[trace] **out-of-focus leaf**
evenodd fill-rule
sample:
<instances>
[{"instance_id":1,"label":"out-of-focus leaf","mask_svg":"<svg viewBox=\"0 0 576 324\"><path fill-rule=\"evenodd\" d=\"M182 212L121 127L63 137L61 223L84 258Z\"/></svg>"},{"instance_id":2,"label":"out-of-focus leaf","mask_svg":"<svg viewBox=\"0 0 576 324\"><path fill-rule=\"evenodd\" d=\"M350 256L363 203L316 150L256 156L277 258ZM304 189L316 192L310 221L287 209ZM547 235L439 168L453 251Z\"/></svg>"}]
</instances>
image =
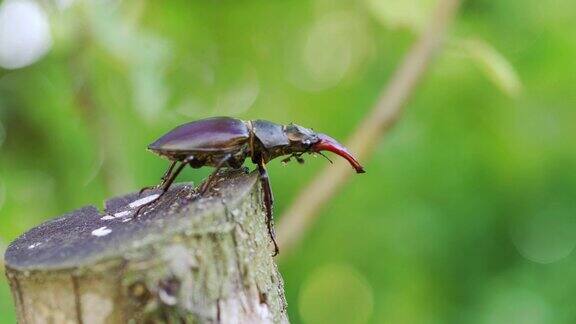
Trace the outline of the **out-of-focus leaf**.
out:
<instances>
[{"instance_id":1,"label":"out-of-focus leaf","mask_svg":"<svg viewBox=\"0 0 576 324\"><path fill-rule=\"evenodd\" d=\"M222 115L238 115L248 110L254 103L258 97L260 88L257 72L252 67L246 67L243 72L243 74L238 76L229 86L219 91L216 97L215 108L215 114Z\"/></svg>"},{"instance_id":2,"label":"out-of-focus leaf","mask_svg":"<svg viewBox=\"0 0 576 324\"><path fill-rule=\"evenodd\" d=\"M307 32L303 34L302 40L296 45L293 63L289 64L290 68L290 79L297 87L310 91L318 91L332 88L342 81L358 72L369 56L372 49L373 42L364 17L351 11L337 11L325 14L315 21Z\"/></svg>"},{"instance_id":3,"label":"out-of-focus leaf","mask_svg":"<svg viewBox=\"0 0 576 324\"><path fill-rule=\"evenodd\" d=\"M504 93L512 97L519 95L522 89L522 84L517 72L513 65L508 61L506 57L502 54L490 44L485 41L477 39L462 40L462 47L470 58L478 65L487 78L491 81Z\"/></svg>"},{"instance_id":4,"label":"out-of-focus leaf","mask_svg":"<svg viewBox=\"0 0 576 324\"><path fill-rule=\"evenodd\" d=\"M188 85L189 89L186 94L177 105L176 111L181 115L198 118L207 114L238 116L246 112L253 107L259 96L261 87L258 71L251 64L239 59L231 59L225 62L221 61L217 64L212 65L208 64L202 65L198 64L191 70Z\"/></svg>"},{"instance_id":5,"label":"out-of-focus leaf","mask_svg":"<svg viewBox=\"0 0 576 324\"><path fill-rule=\"evenodd\" d=\"M416 31L420 31L426 22L436 1L430 0L366 0L366 3L371 13L385 26L391 28L407 28Z\"/></svg>"},{"instance_id":6,"label":"out-of-focus leaf","mask_svg":"<svg viewBox=\"0 0 576 324\"><path fill-rule=\"evenodd\" d=\"M163 38L138 28L133 15L126 19L127 14L123 12L120 4L113 5L97 3L88 3L86 11L92 35L97 43L102 46L129 71L128 75L132 85L134 107L146 120L151 121L158 117L165 107L169 94L169 90L165 84L165 75L171 56L171 48L169 42Z\"/></svg>"}]
</instances>

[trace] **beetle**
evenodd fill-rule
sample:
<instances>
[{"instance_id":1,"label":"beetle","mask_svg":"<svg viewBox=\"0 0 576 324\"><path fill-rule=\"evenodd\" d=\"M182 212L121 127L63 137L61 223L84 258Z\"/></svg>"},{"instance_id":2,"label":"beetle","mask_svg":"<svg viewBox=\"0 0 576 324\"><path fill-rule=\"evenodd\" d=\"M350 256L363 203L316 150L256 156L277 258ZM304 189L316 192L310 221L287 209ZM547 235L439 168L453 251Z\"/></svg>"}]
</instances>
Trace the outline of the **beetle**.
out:
<instances>
[{"instance_id":1,"label":"beetle","mask_svg":"<svg viewBox=\"0 0 576 324\"><path fill-rule=\"evenodd\" d=\"M250 158L257 167L263 191L267 226L270 237L274 245L274 255L278 254L279 250L275 238L272 221L273 197L267 170L265 165L271 160L281 156L288 156L281 161L287 162L294 158L300 163L304 162L301 156L305 153L318 153L323 155L321 151L330 151L346 159L357 173L365 173L364 169L353 155L342 145L332 137L295 124L283 125L264 120L257 120L245 121L240 119L228 117L212 117L191 122L181 125L168 132L149 145L148 149L154 153L171 161L170 165L162 177L161 183L156 186L143 188L140 192L152 188L160 189L160 195L152 202L157 201L170 187L183 168L188 165L195 169L205 166L215 167L214 171L202 185L199 189L200 196L204 194L220 169L226 167L237 169L241 168L246 158ZM140 211L143 205L136 212L136 216Z\"/></svg>"}]
</instances>

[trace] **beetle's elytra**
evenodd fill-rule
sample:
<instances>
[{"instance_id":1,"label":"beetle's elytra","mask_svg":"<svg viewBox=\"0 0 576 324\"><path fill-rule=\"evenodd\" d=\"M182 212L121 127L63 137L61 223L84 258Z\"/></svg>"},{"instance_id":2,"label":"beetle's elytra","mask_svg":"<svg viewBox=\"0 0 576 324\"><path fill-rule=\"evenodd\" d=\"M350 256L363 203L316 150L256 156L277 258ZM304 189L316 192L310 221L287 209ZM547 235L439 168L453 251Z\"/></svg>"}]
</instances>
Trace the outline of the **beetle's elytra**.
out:
<instances>
[{"instance_id":1,"label":"beetle's elytra","mask_svg":"<svg viewBox=\"0 0 576 324\"><path fill-rule=\"evenodd\" d=\"M160 197L171 185L177 176L186 165L196 168L211 166L217 168L204 183L200 189L200 194L205 193L218 170L223 167L240 168L248 156L258 167L263 188L268 230L275 249L274 256L278 253L272 222L272 215L273 197L265 164L276 157L287 156L283 161L287 163L293 156L298 162L303 163L301 155L305 153L321 153L321 151L330 151L346 159L358 173L365 173L364 169L353 155L341 144L329 136L295 124L281 125L263 120L246 121L229 117L213 117L184 124L177 127L164 135L148 146L151 151L172 161L170 166L162 178L162 182L157 186L161 191Z\"/></svg>"}]
</instances>

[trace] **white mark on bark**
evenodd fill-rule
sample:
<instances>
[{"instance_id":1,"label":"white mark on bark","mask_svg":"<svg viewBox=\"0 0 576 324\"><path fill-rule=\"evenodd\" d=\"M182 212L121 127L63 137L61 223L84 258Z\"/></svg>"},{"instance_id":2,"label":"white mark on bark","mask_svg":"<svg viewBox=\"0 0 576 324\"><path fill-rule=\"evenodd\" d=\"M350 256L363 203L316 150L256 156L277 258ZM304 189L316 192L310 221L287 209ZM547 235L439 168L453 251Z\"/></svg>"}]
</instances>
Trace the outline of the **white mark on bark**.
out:
<instances>
[{"instance_id":1,"label":"white mark on bark","mask_svg":"<svg viewBox=\"0 0 576 324\"><path fill-rule=\"evenodd\" d=\"M124 211L116 213L114 215L115 218L123 217L128 215L132 212L130 211Z\"/></svg>"},{"instance_id":2,"label":"white mark on bark","mask_svg":"<svg viewBox=\"0 0 576 324\"><path fill-rule=\"evenodd\" d=\"M101 216L101 220L113 220L117 218L121 218L125 216L127 216L131 214L131 211L129 210L125 211L123 211L115 213L112 215L108 214L102 217Z\"/></svg>"},{"instance_id":3,"label":"white mark on bark","mask_svg":"<svg viewBox=\"0 0 576 324\"><path fill-rule=\"evenodd\" d=\"M129 204L129 207L132 208L138 207L145 204L150 202L154 200L159 197L159 194L154 194L137 200Z\"/></svg>"},{"instance_id":4,"label":"white mark on bark","mask_svg":"<svg viewBox=\"0 0 576 324\"><path fill-rule=\"evenodd\" d=\"M103 236L105 236L112 232L112 230L107 228L108 227L104 226L92 231L92 235L100 237Z\"/></svg>"}]
</instances>

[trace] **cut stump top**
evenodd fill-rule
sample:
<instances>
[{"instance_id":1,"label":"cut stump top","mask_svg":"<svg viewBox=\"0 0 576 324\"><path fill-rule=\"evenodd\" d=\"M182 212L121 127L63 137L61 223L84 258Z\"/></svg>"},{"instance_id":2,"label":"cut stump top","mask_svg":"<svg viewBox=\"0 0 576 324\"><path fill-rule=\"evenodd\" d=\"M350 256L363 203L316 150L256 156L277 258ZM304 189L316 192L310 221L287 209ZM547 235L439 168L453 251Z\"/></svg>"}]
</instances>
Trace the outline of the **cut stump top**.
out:
<instances>
[{"instance_id":1,"label":"cut stump top","mask_svg":"<svg viewBox=\"0 0 576 324\"><path fill-rule=\"evenodd\" d=\"M225 218L220 224L215 224L213 219L209 222L201 222L206 217L232 205L246 194L250 193L258 178L257 173L246 174L242 171L228 171L218 175L208 194L202 197L197 196L191 184L174 185L153 207L145 207L137 218L132 216L139 205L154 197L157 192L148 191L139 196L135 193L110 199L105 204L103 213L94 206L86 206L44 223L28 231L10 244L5 254L5 265L12 269L22 271L62 270L86 267L109 258L117 257L128 251L179 233L190 235L211 232L221 232L227 230Z\"/></svg>"}]
</instances>

